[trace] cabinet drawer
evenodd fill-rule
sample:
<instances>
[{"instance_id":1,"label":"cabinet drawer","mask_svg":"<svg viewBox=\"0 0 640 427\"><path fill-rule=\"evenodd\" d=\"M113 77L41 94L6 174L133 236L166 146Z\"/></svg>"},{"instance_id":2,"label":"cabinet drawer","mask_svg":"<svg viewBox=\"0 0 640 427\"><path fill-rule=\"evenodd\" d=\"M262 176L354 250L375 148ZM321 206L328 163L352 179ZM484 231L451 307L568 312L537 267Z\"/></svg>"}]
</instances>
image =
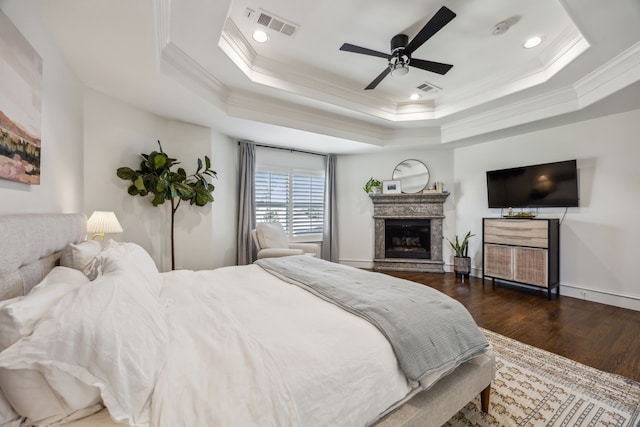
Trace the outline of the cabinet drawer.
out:
<instances>
[{"instance_id":1,"label":"cabinet drawer","mask_svg":"<svg viewBox=\"0 0 640 427\"><path fill-rule=\"evenodd\" d=\"M511 245L544 248L548 248L548 225L547 221L524 220L503 220L497 219L495 220L486 220L484 226L484 241L488 243L504 244Z\"/></svg>"}]
</instances>

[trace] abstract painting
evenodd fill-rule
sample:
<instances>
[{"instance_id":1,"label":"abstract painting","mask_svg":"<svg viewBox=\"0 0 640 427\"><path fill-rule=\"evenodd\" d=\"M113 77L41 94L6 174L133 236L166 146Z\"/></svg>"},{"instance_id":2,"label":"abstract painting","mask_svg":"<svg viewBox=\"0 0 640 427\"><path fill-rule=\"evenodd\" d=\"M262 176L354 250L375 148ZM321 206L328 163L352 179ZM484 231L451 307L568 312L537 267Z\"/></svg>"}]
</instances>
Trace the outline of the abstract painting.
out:
<instances>
[{"instance_id":1,"label":"abstract painting","mask_svg":"<svg viewBox=\"0 0 640 427\"><path fill-rule=\"evenodd\" d=\"M0 178L30 184L40 184L41 142L42 74L43 66L41 57L8 18L0 9Z\"/></svg>"}]
</instances>

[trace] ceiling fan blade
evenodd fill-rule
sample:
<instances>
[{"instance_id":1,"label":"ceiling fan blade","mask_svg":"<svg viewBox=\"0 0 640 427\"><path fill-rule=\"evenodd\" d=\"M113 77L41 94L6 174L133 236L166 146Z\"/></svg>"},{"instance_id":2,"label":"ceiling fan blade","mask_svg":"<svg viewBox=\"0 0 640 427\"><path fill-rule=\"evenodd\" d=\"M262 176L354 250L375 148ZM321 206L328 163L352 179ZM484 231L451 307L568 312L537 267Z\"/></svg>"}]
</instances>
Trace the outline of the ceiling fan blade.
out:
<instances>
[{"instance_id":1,"label":"ceiling fan blade","mask_svg":"<svg viewBox=\"0 0 640 427\"><path fill-rule=\"evenodd\" d=\"M409 43L405 49L405 53L409 54L409 55L417 49L430 38L446 25L454 18L457 17L455 13L443 5L438 11Z\"/></svg>"},{"instance_id":2,"label":"ceiling fan blade","mask_svg":"<svg viewBox=\"0 0 640 427\"><path fill-rule=\"evenodd\" d=\"M413 58L412 57L408 65L418 68L435 73L443 75L447 73L454 65L424 60Z\"/></svg>"},{"instance_id":3,"label":"ceiling fan blade","mask_svg":"<svg viewBox=\"0 0 640 427\"><path fill-rule=\"evenodd\" d=\"M347 43L344 43L339 50L355 53L366 55L379 57L389 59L391 55L362 47Z\"/></svg>"},{"instance_id":4,"label":"ceiling fan blade","mask_svg":"<svg viewBox=\"0 0 640 427\"><path fill-rule=\"evenodd\" d=\"M389 67L386 67L384 71L373 80L365 89L366 90L370 90L375 88L390 72L391 71Z\"/></svg>"}]
</instances>

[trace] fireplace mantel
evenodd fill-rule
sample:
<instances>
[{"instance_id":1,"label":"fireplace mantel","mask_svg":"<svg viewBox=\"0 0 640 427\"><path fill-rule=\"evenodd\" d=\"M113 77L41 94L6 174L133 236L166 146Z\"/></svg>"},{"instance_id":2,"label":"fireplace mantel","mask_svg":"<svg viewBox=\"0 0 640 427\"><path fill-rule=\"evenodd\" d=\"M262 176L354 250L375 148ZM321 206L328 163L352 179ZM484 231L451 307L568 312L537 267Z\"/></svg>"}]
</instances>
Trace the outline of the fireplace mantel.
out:
<instances>
[{"instance_id":1,"label":"fireplace mantel","mask_svg":"<svg viewBox=\"0 0 640 427\"><path fill-rule=\"evenodd\" d=\"M449 195L448 191L441 193L397 194L371 194L370 197L374 205L375 249L373 270L437 272L444 272L444 264L442 252L443 237L442 224L444 217L444 203ZM429 219L431 226L431 259L398 258L386 258L385 253L385 223L386 219Z\"/></svg>"}]
</instances>

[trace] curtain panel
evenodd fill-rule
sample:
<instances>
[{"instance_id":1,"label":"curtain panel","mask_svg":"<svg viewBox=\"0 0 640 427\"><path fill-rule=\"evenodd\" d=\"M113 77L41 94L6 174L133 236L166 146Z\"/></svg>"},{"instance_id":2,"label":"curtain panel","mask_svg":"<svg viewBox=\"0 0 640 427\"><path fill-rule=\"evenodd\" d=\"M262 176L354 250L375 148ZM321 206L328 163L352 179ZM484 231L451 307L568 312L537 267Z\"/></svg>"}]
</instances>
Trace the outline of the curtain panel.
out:
<instances>
[{"instance_id":1,"label":"curtain panel","mask_svg":"<svg viewBox=\"0 0 640 427\"><path fill-rule=\"evenodd\" d=\"M255 166L256 162L255 153L255 144L242 141L239 144L239 158L240 156L239 169L238 225L237 246L237 265L244 265L251 264L255 258L254 254L255 250L252 235L252 231L255 227Z\"/></svg>"},{"instance_id":2,"label":"curtain panel","mask_svg":"<svg viewBox=\"0 0 640 427\"><path fill-rule=\"evenodd\" d=\"M329 261L335 262L339 262L338 251L338 239L337 216L336 191L336 155L332 154L326 156L325 171L325 208L323 232L322 253L322 258Z\"/></svg>"}]
</instances>

